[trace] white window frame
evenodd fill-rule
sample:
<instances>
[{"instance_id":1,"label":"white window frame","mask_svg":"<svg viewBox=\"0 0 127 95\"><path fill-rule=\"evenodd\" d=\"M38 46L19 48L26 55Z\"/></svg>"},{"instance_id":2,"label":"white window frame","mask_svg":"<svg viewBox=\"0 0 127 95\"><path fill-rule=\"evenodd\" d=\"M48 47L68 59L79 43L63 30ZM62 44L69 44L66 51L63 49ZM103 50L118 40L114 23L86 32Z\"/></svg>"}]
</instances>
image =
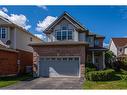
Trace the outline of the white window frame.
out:
<instances>
[{"instance_id":1,"label":"white window frame","mask_svg":"<svg viewBox=\"0 0 127 95\"><path fill-rule=\"evenodd\" d=\"M70 29L66 30L55 30L55 36L58 41L57 36L57 32L61 32L61 36L60 34L61 38L61 39L59 40L63 40L62 37L63 37L62 32L66 32L66 39L63 39L66 40L73 40L73 29ZM70 30L72 33L71 37L72 35L72 39L68 39L68 34Z\"/></svg>"},{"instance_id":2,"label":"white window frame","mask_svg":"<svg viewBox=\"0 0 127 95\"><path fill-rule=\"evenodd\" d=\"M0 38L2 39L6 39L7 35L8 28L4 27L0 27ZM2 29L5 29L5 38L2 37L3 34L2 31L3 33Z\"/></svg>"}]
</instances>

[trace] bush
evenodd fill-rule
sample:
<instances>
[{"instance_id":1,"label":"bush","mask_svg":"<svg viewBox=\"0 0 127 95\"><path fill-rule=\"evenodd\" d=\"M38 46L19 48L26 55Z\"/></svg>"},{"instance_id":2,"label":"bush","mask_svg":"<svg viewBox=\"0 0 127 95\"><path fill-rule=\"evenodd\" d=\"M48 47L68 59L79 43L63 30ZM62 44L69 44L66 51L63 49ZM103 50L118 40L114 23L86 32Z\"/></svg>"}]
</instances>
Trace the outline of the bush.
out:
<instances>
[{"instance_id":1,"label":"bush","mask_svg":"<svg viewBox=\"0 0 127 95\"><path fill-rule=\"evenodd\" d=\"M105 81L112 80L113 79L115 75L115 71L111 69L107 69L109 70L96 71L87 72L86 74L86 78L87 80L96 81Z\"/></svg>"},{"instance_id":2,"label":"bush","mask_svg":"<svg viewBox=\"0 0 127 95\"><path fill-rule=\"evenodd\" d=\"M113 69L117 72L121 71L120 70L120 66L121 62L120 61L116 61L114 62L113 63Z\"/></svg>"},{"instance_id":3,"label":"bush","mask_svg":"<svg viewBox=\"0 0 127 95\"><path fill-rule=\"evenodd\" d=\"M96 66L92 63L87 63L86 62L85 67L92 68L96 68Z\"/></svg>"},{"instance_id":4,"label":"bush","mask_svg":"<svg viewBox=\"0 0 127 95\"><path fill-rule=\"evenodd\" d=\"M120 68L122 69L127 70L127 61L121 61L120 64Z\"/></svg>"},{"instance_id":5,"label":"bush","mask_svg":"<svg viewBox=\"0 0 127 95\"><path fill-rule=\"evenodd\" d=\"M92 68L86 67L85 69L85 73L93 71L96 71L96 68Z\"/></svg>"},{"instance_id":6,"label":"bush","mask_svg":"<svg viewBox=\"0 0 127 95\"><path fill-rule=\"evenodd\" d=\"M122 75L120 76L122 80L127 80L127 75Z\"/></svg>"}]
</instances>

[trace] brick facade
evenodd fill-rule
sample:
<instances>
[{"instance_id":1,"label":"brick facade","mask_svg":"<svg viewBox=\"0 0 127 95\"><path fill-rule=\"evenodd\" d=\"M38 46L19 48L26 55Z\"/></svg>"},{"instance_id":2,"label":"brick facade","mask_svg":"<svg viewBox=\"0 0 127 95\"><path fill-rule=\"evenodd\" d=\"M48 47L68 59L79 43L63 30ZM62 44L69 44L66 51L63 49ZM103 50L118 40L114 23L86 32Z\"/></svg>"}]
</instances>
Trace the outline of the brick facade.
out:
<instances>
[{"instance_id":1,"label":"brick facade","mask_svg":"<svg viewBox=\"0 0 127 95\"><path fill-rule=\"evenodd\" d=\"M18 53L16 52L7 51L3 50L0 50L0 76L13 75L17 74L18 69L17 68L18 64L17 66Z\"/></svg>"},{"instance_id":2,"label":"brick facade","mask_svg":"<svg viewBox=\"0 0 127 95\"><path fill-rule=\"evenodd\" d=\"M33 47L34 51L35 51L34 54L34 61L33 59L34 64L37 64L39 59L39 56L79 56L80 58L80 63L81 71L80 69L81 73L81 77L84 77L85 63L85 45L64 45L60 46L62 45L56 45L52 46L48 45L50 46L39 46ZM35 72L35 69L34 70Z\"/></svg>"},{"instance_id":3,"label":"brick facade","mask_svg":"<svg viewBox=\"0 0 127 95\"><path fill-rule=\"evenodd\" d=\"M21 50L16 50L20 52L18 54L18 58L20 61L20 73L25 73L26 71L26 66L31 66L32 68L33 62L33 53Z\"/></svg>"}]
</instances>

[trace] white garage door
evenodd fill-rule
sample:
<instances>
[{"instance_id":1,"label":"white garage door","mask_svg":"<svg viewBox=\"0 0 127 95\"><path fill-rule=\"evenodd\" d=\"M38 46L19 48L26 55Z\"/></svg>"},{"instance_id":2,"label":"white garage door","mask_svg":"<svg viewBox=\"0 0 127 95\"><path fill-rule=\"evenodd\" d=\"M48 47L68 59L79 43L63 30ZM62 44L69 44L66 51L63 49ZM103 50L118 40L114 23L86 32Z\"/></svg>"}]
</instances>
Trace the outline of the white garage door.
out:
<instances>
[{"instance_id":1,"label":"white garage door","mask_svg":"<svg viewBox=\"0 0 127 95\"><path fill-rule=\"evenodd\" d=\"M79 57L42 57L44 58L40 58L39 71L39 76L46 77L66 77L75 76L79 76L79 67L80 69L79 64Z\"/></svg>"}]
</instances>

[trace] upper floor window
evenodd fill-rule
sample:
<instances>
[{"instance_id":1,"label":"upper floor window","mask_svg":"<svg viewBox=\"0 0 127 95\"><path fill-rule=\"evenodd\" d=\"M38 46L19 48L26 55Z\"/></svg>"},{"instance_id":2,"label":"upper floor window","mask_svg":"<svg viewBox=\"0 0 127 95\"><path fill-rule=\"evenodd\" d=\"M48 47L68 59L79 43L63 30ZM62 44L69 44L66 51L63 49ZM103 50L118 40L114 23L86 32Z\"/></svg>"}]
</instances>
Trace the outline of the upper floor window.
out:
<instances>
[{"instance_id":1,"label":"upper floor window","mask_svg":"<svg viewBox=\"0 0 127 95\"><path fill-rule=\"evenodd\" d=\"M95 40L95 46L98 46L99 45L99 41L97 40Z\"/></svg>"},{"instance_id":2,"label":"upper floor window","mask_svg":"<svg viewBox=\"0 0 127 95\"><path fill-rule=\"evenodd\" d=\"M71 29L67 30L56 30L56 39L59 40L72 40L73 38L73 30Z\"/></svg>"},{"instance_id":3,"label":"upper floor window","mask_svg":"<svg viewBox=\"0 0 127 95\"><path fill-rule=\"evenodd\" d=\"M31 42L33 40L31 36L30 39Z\"/></svg>"},{"instance_id":4,"label":"upper floor window","mask_svg":"<svg viewBox=\"0 0 127 95\"><path fill-rule=\"evenodd\" d=\"M0 27L0 38L6 38L7 30L8 29L4 27Z\"/></svg>"},{"instance_id":5,"label":"upper floor window","mask_svg":"<svg viewBox=\"0 0 127 95\"><path fill-rule=\"evenodd\" d=\"M87 40L88 42L92 43L93 42L93 38L92 37L88 37Z\"/></svg>"}]
</instances>

